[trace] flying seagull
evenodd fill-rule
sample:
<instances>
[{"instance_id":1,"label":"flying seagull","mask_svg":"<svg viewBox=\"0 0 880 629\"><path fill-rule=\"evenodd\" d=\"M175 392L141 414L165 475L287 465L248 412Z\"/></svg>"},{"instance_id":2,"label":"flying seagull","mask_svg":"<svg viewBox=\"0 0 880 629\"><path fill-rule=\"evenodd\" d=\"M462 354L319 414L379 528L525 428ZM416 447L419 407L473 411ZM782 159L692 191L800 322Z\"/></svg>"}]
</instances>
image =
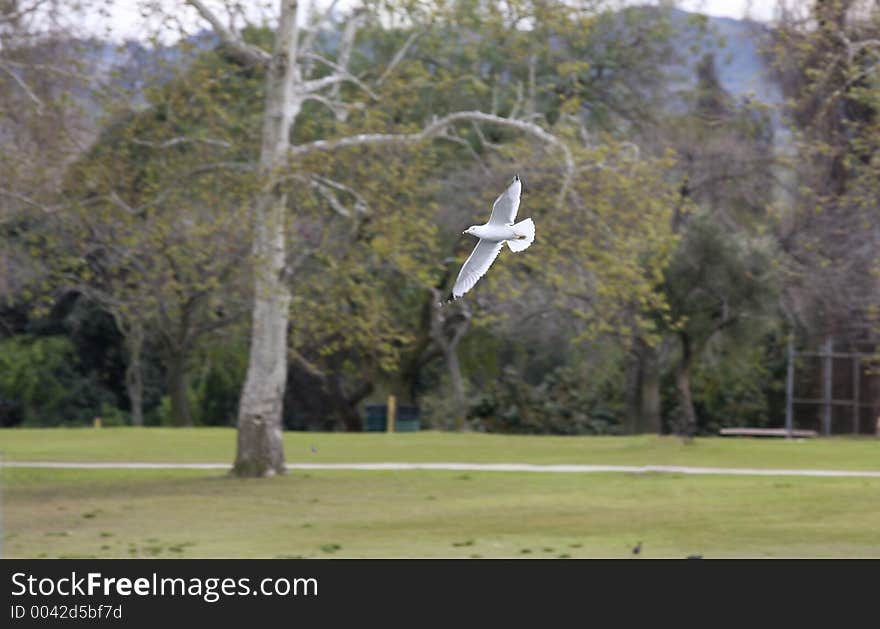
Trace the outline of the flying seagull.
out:
<instances>
[{"instance_id":1,"label":"flying seagull","mask_svg":"<svg viewBox=\"0 0 880 629\"><path fill-rule=\"evenodd\" d=\"M494 202L491 216L486 224L471 226L462 233L476 236L479 240L475 248L462 267L453 287L449 301L460 298L471 289L487 271L498 255L506 242L511 251L518 252L523 251L531 245L535 236L535 227L531 218L514 223L520 203L522 185L519 176L515 175L509 186Z\"/></svg>"}]
</instances>

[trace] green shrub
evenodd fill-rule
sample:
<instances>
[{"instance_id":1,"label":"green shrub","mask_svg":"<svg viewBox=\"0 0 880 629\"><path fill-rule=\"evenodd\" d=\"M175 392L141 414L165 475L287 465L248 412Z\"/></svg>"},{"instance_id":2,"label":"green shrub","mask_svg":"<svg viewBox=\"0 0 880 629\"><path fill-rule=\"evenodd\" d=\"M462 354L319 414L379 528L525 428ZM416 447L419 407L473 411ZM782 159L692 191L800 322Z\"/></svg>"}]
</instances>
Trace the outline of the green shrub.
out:
<instances>
[{"instance_id":1,"label":"green shrub","mask_svg":"<svg viewBox=\"0 0 880 629\"><path fill-rule=\"evenodd\" d=\"M228 426L235 425L238 409L239 399L245 372L245 365L237 364L243 361L230 360L213 362L200 383L198 400L200 423L206 425Z\"/></svg>"},{"instance_id":2,"label":"green shrub","mask_svg":"<svg viewBox=\"0 0 880 629\"><path fill-rule=\"evenodd\" d=\"M74 423L91 423L98 409L106 404L113 405L115 401L112 394L104 389L93 374L84 375L77 370L75 351L72 342L66 337L21 335L0 341L0 425L13 425L19 423L27 425L54 425Z\"/></svg>"},{"instance_id":3,"label":"green shrub","mask_svg":"<svg viewBox=\"0 0 880 629\"><path fill-rule=\"evenodd\" d=\"M420 419L420 425L422 430L453 430L457 429L456 420L458 415L462 410L458 406L445 381L441 381L441 385L431 392L421 397L419 401ZM482 428L481 421L468 421L470 428L478 430Z\"/></svg>"},{"instance_id":4,"label":"green shrub","mask_svg":"<svg viewBox=\"0 0 880 629\"><path fill-rule=\"evenodd\" d=\"M781 339L770 335L759 344L738 346L733 343L724 343L710 348L695 366L691 374L691 393L697 420L698 435L716 435L722 427L756 427L779 426L783 420L785 373L785 354ZM676 393L674 374L670 368L663 377L664 421L665 431L675 433L682 431L681 414Z\"/></svg>"},{"instance_id":5,"label":"green shrub","mask_svg":"<svg viewBox=\"0 0 880 629\"><path fill-rule=\"evenodd\" d=\"M701 430L707 434L716 434L721 427L762 427L772 424L770 401L772 396L784 390L784 372L779 373L774 362L781 362L777 356L784 356L782 349L768 346L757 346L726 353L711 360L703 360L693 372L692 389Z\"/></svg>"},{"instance_id":6,"label":"green shrub","mask_svg":"<svg viewBox=\"0 0 880 629\"><path fill-rule=\"evenodd\" d=\"M537 387L526 383L517 370L510 367L504 369L501 376L486 394L476 400L469 410L470 417L479 420L483 429L491 432L539 434L617 434L621 432L622 406L619 389L613 385L613 378L597 378L595 374L568 366L561 366L548 373Z\"/></svg>"},{"instance_id":7,"label":"green shrub","mask_svg":"<svg viewBox=\"0 0 880 629\"><path fill-rule=\"evenodd\" d=\"M126 426L131 424L131 419L130 414L122 410L116 406L105 402L100 406L100 412L96 415L101 418L102 426L107 427Z\"/></svg>"}]
</instances>

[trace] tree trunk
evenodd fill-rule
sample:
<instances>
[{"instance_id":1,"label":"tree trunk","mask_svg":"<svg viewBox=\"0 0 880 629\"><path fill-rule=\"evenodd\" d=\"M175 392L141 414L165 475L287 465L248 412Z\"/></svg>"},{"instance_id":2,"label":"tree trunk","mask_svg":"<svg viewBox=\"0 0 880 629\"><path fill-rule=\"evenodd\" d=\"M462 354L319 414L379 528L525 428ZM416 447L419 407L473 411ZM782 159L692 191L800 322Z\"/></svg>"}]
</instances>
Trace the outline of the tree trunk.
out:
<instances>
[{"instance_id":1,"label":"tree trunk","mask_svg":"<svg viewBox=\"0 0 880 629\"><path fill-rule=\"evenodd\" d=\"M374 390L374 385L370 382L364 382L353 394L346 395L340 386L337 386L337 393L334 397L340 406L339 413L343 418L345 429L349 432L361 432L363 429L363 422L360 414L356 406Z\"/></svg>"},{"instance_id":2,"label":"tree trunk","mask_svg":"<svg viewBox=\"0 0 880 629\"><path fill-rule=\"evenodd\" d=\"M456 429L460 431L464 429L466 410L464 386L460 365L457 353L457 341L454 346L449 347L444 353L450 378L450 382L453 398L456 417L455 422Z\"/></svg>"},{"instance_id":3,"label":"tree trunk","mask_svg":"<svg viewBox=\"0 0 880 629\"><path fill-rule=\"evenodd\" d=\"M696 434L697 422L690 389L690 374L693 358L690 339L683 333L681 337L682 347L682 357L676 372L676 385L681 413L682 433L686 438L691 438Z\"/></svg>"},{"instance_id":4,"label":"tree trunk","mask_svg":"<svg viewBox=\"0 0 880 629\"><path fill-rule=\"evenodd\" d=\"M170 353L166 361L166 377L171 406L171 421L173 425L192 427L193 423L188 396L188 381L186 369L186 356L183 352Z\"/></svg>"},{"instance_id":5,"label":"tree trunk","mask_svg":"<svg viewBox=\"0 0 880 629\"><path fill-rule=\"evenodd\" d=\"M626 363L625 376L625 385L626 415L623 428L626 434L638 434L641 423L641 389L640 385L641 367L641 358L636 352L630 354Z\"/></svg>"},{"instance_id":6,"label":"tree trunk","mask_svg":"<svg viewBox=\"0 0 880 629\"><path fill-rule=\"evenodd\" d=\"M279 199L267 199L269 206L256 213L264 222L256 226L255 254L259 259L255 272L256 286L248 369L239 407L237 452L233 473L240 476L264 476L285 473L282 437L282 411L287 372L287 334L290 294L281 277L284 266L284 195ZM276 245L265 246L273 235ZM261 254L270 260L259 260Z\"/></svg>"},{"instance_id":7,"label":"tree trunk","mask_svg":"<svg viewBox=\"0 0 880 629\"><path fill-rule=\"evenodd\" d=\"M661 430L661 411L659 358L656 348L650 346L642 340L638 338L635 350L627 367L626 380L627 416L626 431L631 434L655 433L659 434Z\"/></svg>"},{"instance_id":8,"label":"tree trunk","mask_svg":"<svg viewBox=\"0 0 880 629\"><path fill-rule=\"evenodd\" d=\"M656 348L648 347L640 366L640 411L642 432L658 434L662 433L661 414L660 373L659 359Z\"/></svg>"},{"instance_id":9,"label":"tree trunk","mask_svg":"<svg viewBox=\"0 0 880 629\"><path fill-rule=\"evenodd\" d=\"M469 328L472 315L468 303L460 301L456 310L446 306L431 308L430 336L435 345L439 348L445 359L450 378L450 387L454 403L454 421L457 430L463 430L465 426L465 397L464 384L457 352L458 345L463 336ZM434 304L440 303L443 293L437 288L432 288L431 292L434 298Z\"/></svg>"},{"instance_id":10,"label":"tree trunk","mask_svg":"<svg viewBox=\"0 0 880 629\"><path fill-rule=\"evenodd\" d=\"M286 250L286 216L287 196L274 181L280 168L286 163L290 147L290 132L301 107L302 95L298 93L300 78L296 58L296 2L283 0L273 56L267 71L265 104L260 157L260 180L264 190L256 200L253 213L254 227L255 293L248 370L239 406L237 452L232 472L239 476L268 476L285 473L282 434L282 409L287 373L287 330L291 295L285 282Z\"/></svg>"},{"instance_id":11,"label":"tree trunk","mask_svg":"<svg viewBox=\"0 0 880 629\"><path fill-rule=\"evenodd\" d=\"M143 385L141 368L140 363L130 362L126 369L125 378L127 394L128 395L131 409L131 421L133 426L139 427L143 426Z\"/></svg>"},{"instance_id":12,"label":"tree trunk","mask_svg":"<svg viewBox=\"0 0 880 629\"><path fill-rule=\"evenodd\" d=\"M454 258L447 258L443 273L433 288L425 294L425 300L422 304L420 317L415 340L410 346L410 350L402 356L392 389L400 395L399 401L416 405L423 368L434 360L444 355L440 343L436 343L437 306L449 281L450 276L454 269L453 264L459 262Z\"/></svg>"},{"instance_id":13,"label":"tree trunk","mask_svg":"<svg viewBox=\"0 0 880 629\"><path fill-rule=\"evenodd\" d=\"M133 324L125 340L129 355L125 373L125 385L130 404L132 422L133 426L143 426L143 379L141 357L143 342L143 327L139 324Z\"/></svg>"}]
</instances>

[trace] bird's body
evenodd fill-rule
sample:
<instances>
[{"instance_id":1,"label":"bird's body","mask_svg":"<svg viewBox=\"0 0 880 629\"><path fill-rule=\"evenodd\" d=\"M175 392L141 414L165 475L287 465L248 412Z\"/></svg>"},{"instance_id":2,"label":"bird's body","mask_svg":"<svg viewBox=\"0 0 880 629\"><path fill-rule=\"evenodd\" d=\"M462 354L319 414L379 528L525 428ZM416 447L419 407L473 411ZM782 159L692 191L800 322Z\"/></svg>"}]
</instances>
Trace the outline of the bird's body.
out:
<instances>
[{"instance_id":1,"label":"bird's body","mask_svg":"<svg viewBox=\"0 0 880 629\"><path fill-rule=\"evenodd\" d=\"M480 239L475 248L461 269L452 290L451 299L458 299L471 289L490 267L506 242L511 251L520 252L532 245L535 235L534 223L531 218L514 223L519 206L522 188L521 181L517 174L508 187L495 201L489 221L485 224L471 226L463 233L475 236Z\"/></svg>"},{"instance_id":2,"label":"bird's body","mask_svg":"<svg viewBox=\"0 0 880 629\"><path fill-rule=\"evenodd\" d=\"M522 234L517 233L513 225L496 225L487 224L478 226L472 226L468 232L482 240L486 240L494 242L500 242L522 238Z\"/></svg>"}]
</instances>

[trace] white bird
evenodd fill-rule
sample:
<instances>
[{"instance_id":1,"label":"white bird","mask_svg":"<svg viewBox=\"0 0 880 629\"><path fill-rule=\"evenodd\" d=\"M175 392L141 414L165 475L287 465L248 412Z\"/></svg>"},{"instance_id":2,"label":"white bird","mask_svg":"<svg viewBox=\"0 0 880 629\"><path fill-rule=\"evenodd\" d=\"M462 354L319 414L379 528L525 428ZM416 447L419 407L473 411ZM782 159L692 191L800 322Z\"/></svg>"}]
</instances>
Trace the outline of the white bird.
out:
<instances>
[{"instance_id":1,"label":"white bird","mask_svg":"<svg viewBox=\"0 0 880 629\"><path fill-rule=\"evenodd\" d=\"M450 301L461 297L470 290L487 271L498 255L506 242L511 251L518 252L523 251L531 245L535 236L535 227L531 218L514 223L520 203L522 185L519 176L515 175L510 185L494 202L491 216L486 224L471 226L462 233L478 237L479 241L471 254L462 267L453 287Z\"/></svg>"}]
</instances>

